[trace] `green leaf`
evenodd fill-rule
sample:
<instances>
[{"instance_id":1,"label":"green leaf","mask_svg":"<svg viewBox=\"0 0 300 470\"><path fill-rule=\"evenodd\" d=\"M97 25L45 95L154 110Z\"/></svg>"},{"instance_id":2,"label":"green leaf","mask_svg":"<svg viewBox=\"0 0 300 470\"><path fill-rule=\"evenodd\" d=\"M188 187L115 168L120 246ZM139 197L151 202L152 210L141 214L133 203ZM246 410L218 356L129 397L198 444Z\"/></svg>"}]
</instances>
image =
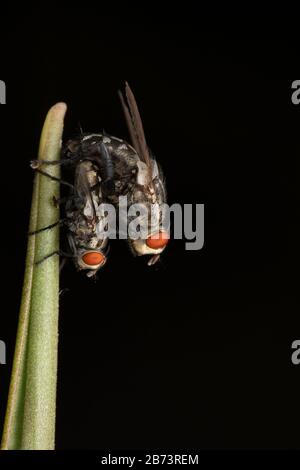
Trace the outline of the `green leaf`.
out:
<instances>
[{"instance_id":1,"label":"green leaf","mask_svg":"<svg viewBox=\"0 0 300 470\"><path fill-rule=\"evenodd\" d=\"M28 237L26 262L17 336L8 400L1 446L2 449L54 449L55 436L58 327L59 282L59 257L55 255L38 264L34 264L59 248L59 226ZM53 204L53 196L59 197L59 183L36 172L34 179L29 231L33 231L52 224L59 220L59 209ZM67 108L65 103L57 103L48 112L42 131L39 149L39 160L56 161L60 159L61 142L64 118ZM59 178L59 165L43 165L41 169Z\"/></svg>"}]
</instances>

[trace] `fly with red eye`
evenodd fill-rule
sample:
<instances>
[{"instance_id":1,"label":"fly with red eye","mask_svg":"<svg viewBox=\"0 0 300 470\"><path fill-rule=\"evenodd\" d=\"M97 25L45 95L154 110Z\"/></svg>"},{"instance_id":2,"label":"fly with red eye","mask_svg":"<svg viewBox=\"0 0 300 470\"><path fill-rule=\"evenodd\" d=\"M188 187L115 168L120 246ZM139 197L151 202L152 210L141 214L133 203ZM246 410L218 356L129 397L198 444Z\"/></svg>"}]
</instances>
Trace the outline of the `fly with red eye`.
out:
<instances>
[{"instance_id":1,"label":"fly with red eye","mask_svg":"<svg viewBox=\"0 0 300 470\"><path fill-rule=\"evenodd\" d=\"M140 203L146 207L148 214L151 214L153 207L155 207L156 217L153 218L149 217L147 230L148 234L147 238L134 240L129 238L129 244L133 254L137 256L146 255L152 255L147 265L153 265L160 259L160 255L167 245L170 237L169 232L169 227L164 227L163 209L166 202L166 190L162 172L147 145L145 135L141 118L135 98L127 82L125 88L126 102L120 90L119 94L127 125L133 146L136 151L138 159L137 166L136 179L135 183L128 192L128 196L129 204Z\"/></svg>"},{"instance_id":2,"label":"fly with red eye","mask_svg":"<svg viewBox=\"0 0 300 470\"><path fill-rule=\"evenodd\" d=\"M65 208L65 217L69 243L73 256L74 262L78 270L84 270L89 278L95 275L98 270L102 268L106 262L108 249L108 236L99 236L99 233L104 233L105 219L100 209L103 202L103 195L99 168L94 161L87 159L83 159L77 165L75 171L73 194L67 200Z\"/></svg>"},{"instance_id":3,"label":"fly with red eye","mask_svg":"<svg viewBox=\"0 0 300 470\"><path fill-rule=\"evenodd\" d=\"M154 249L160 249L165 248L169 241L169 233L165 231L160 231L150 236L146 239L146 244L149 248Z\"/></svg>"},{"instance_id":4,"label":"fly with red eye","mask_svg":"<svg viewBox=\"0 0 300 470\"><path fill-rule=\"evenodd\" d=\"M78 140L69 141L63 149L62 159L58 163L62 165L70 164L72 172L72 184L60 179L61 183L69 187L69 195L54 203L59 204L64 203L64 217L57 224L37 230L32 234L36 234L43 230L50 229L55 225L61 224L66 228L69 252L57 252L51 253L39 262L53 255L58 254L65 258L72 258L77 269L86 273L87 277L93 277L106 264L108 251L108 237L99 234L103 234L106 221L103 213L100 209L104 199L106 183L111 188L112 170L106 148L102 142L93 148L93 153L79 144L84 140L81 136ZM51 175L39 168L41 161L35 161L31 164L37 171L52 179ZM50 164L44 161L43 165Z\"/></svg>"}]
</instances>

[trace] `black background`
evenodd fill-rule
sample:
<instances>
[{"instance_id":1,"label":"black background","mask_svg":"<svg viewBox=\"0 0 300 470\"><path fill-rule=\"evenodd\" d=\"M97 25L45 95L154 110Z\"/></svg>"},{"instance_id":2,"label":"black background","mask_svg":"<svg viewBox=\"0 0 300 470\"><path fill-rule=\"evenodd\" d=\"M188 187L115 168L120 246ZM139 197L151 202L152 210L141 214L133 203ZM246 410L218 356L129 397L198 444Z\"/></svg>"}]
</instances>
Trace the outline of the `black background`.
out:
<instances>
[{"instance_id":1,"label":"black background","mask_svg":"<svg viewBox=\"0 0 300 470\"><path fill-rule=\"evenodd\" d=\"M41 127L47 111L57 100L68 103L65 138L75 135L79 121L85 131L105 131L122 138L129 138L116 92L128 79L139 103L148 142L164 169L170 203L205 203L205 245L201 251L185 251L183 241L171 241L159 268L148 268L145 259L133 259L124 241L113 241L109 262L95 283L76 272L71 264L64 269L60 283L69 290L61 296L57 426L57 449L120 448L286 448L299 447L299 404L300 368L291 364L291 343L300 336L299 305L296 301L298 267L296 256L299 239L299 150L300 108L291 103L291 83L300 75L290 75L300 44L267 40L229 40L214 34L199 34L197 25L178 21L130 20L118 16L107 17L89 13L55 19L46 10L42 19L25 16L3 21L1 32L1 77L7 84L7 104L0 107L1 131L2 246L3 300L6 306L1 313L0 337L7 342L7 366L1 366L1 424L3 419L13 354L24 265L26 238L33 176L28 163L36 155Z\"/></svg>"}]
</instances>

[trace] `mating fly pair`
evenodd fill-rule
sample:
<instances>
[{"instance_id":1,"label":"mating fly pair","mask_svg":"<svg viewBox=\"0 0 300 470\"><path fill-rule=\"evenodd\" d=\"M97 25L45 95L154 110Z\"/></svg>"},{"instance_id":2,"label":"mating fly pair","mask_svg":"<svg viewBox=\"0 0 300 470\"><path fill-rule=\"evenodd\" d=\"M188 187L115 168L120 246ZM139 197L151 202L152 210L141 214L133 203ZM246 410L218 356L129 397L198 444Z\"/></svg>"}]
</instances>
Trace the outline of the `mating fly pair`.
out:
<instances>
[{"instance_id":1,"label":"mating fly pair","mask_svg":"<svg viewBox=\"0 0 300 470\"><path fill-rule=\"evenodd\" d=\"M65 215L61 222L66 226L68 242L71 252L68 256L72 257L78 270L86 270L87 276L91 277L106 263L108 250L108 238L105 234L105 226L107 222L101 204L106 203L112 204L118 209L119 196L126 196L129 205L134 204L143 204L149 214L153 214L152 207L156 208L156 217L146 218L148 237L144 239L128 236L128 242L132 252L135 256L152 255L147 265L153 265L158 261L160 254L167 245L169 238L168 230L163 227L163 219L162 208L166 201L166 192L161 170L158 166L147 145L141 119L134 95L126 82L126 102L121 92L119 94L130 136L132 145L121 139L105 134L82 134L78 137L69 141L63 146L62 159L53 164L69 165L74 169L74 180L71 188L70 195L66 198ZM49 174L38 167L52 163L45 161L36 160L32 162L32 167L44 175L53 178Z\"/></svg>"}]
</instances>

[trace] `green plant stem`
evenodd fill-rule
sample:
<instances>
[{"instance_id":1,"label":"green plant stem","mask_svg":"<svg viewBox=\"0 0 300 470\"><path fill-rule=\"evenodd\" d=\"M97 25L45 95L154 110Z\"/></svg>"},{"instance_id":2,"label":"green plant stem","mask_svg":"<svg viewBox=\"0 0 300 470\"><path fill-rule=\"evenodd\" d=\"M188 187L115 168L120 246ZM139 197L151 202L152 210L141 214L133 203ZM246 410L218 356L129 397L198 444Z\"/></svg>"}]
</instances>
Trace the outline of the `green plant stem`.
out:
<instances>
[{"instance_id":1,"label":"green plant stem","mask_svg":"<svg viewBox=\"0 0 300 470\"><path fill-rule=\"evenodd\" d=\"M55 431L57 363L58 321L59 279L59 261L58 256L51 257L39 264L34 264L49 254L59 249L59 226L29 237L28 243L25 272L14 360L2 441L2 449L54 449ZM59 210L53 205L53 196L59 197L59 183L54 181L47 177L37 173L35 177L30 220L30 232L49 225L59 220ZM67 106L63 103L58 103L49 110L42 131L39 150L39 159L53 161L59 160L64 117ZM59 178L59 165L43 166L43 170Z\"/></svg>"}]
</instances>

